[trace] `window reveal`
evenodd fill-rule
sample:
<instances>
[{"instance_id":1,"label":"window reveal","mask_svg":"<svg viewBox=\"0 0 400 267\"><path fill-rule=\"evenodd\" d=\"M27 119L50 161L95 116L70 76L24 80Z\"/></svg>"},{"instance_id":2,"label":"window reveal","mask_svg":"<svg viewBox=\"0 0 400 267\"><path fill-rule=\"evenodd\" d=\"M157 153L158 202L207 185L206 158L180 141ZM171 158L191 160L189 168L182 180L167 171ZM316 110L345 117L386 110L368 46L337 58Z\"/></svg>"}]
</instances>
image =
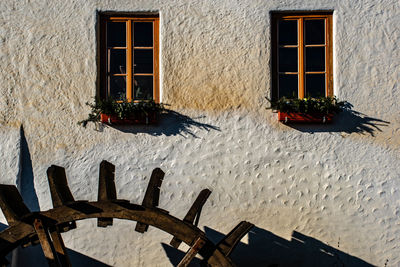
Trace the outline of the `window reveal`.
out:
<instances>
[{"instance_id":1,"label":"window reveal","mask_svg":"<svg viewBox=\"0 0 400 267\"><path fill-rule=\"evenodd\" d=\"M158 16L125 16L101 15L101 57L100 61L101 69L101 94L102 98L110 98L123 101L134 101L153 100L159 104L159 74L158 70L159 46L158 34L159 22Z\"/></svg>"},{"instance_id":2,"label":"window reveal","mask_svg":"<svg viewBox=\"0 0 400 267\"><path fill-rule=\"evenodd\" d=\"M296 13L292 14L286 13L272 13L272 49L273 91L272 95L273 99L278 99L282 97L294 98L317 97L333 96L332 71L332 17L331 13Z\"/></svg>"}]
</instances>

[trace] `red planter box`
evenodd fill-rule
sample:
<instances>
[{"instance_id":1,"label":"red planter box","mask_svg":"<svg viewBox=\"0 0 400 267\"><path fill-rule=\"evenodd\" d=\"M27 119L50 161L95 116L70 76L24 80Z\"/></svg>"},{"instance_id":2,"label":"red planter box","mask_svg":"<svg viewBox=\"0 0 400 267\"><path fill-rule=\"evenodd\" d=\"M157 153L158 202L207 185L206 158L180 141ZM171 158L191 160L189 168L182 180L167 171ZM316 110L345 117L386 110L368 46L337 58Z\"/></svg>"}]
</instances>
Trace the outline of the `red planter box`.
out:
<instances>
[{"instance_id":1,"label":"red planter box","mask_svg":"<svg viewBox=\"0 0 400 267\"><path fill-rule=\"evenodd\" d=\"M146 114L142 112L133 115L129 118L121 119L116 115L100 114L101 116L100 121L103 123L111 125L123 125L146 124L154 124L158 122L158 117L156 112L149 112L146 116Z\"/></svg>"},{"instance_id":2,"label":"red planter box","mask_svg":"<svg viewBox=\"0 0 400 267\"><path fill-rule=\"evenodd\" d=\"M324 115L320 114L308 114L292 112L289 113L283 112L278 111L278 120L285 123L292 123L290 122L297 123L327 123L331 122L333 118L333 114Z\"/></svg>"}]
</instances>

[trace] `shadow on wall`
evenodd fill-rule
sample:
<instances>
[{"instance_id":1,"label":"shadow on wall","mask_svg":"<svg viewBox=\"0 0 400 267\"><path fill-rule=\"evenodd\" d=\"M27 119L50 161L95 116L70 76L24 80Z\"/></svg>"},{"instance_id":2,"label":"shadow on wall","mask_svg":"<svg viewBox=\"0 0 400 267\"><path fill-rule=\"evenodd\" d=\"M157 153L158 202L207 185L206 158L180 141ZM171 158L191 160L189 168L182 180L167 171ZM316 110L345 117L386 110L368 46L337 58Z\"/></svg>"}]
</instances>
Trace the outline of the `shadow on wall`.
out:
<instances>
[{"instance_id":1,"label":"shadow on wall","mask_svg":"<svg viewBox=\"0 0 400 267\"><path fill-rule=\"evenodd\" d=\"M20 171L18 175L18 187L26 205L31 211L39 211L40 209L38 198L34 186L34 177L31 156L29 148L24 131L23 126L21 126L20 131ZM47 266L47 262L39 245L32 247L32 246L22 249L18 248L14 256L18 259L13 262L12 266L16 267L19 266ZM72 262L73 266L100 267L110 266L105 264L80 253L70 249L68 249L68 254ZM0 232L9 226L0 223ZM11 258L9 255L8 259L11 263Z\"/></svg>"},{"instance_id":2,"label":"shadow on wall","mask_svg":"<svg viewBox=\"0 0 400 267\"><path fill-rule=\"evenodd\" d=\"M293 233L290 241L282 238L266 230L254 226L248 234L248 244L240 242L230 256L237 266L258 266L263 267L294 266L326 266L369 267L374 266L362 260L341 251L337 248L332 247L318 240L295 231ZM175 266L179 263L186 253L176 249L166 244L162 245L171 263ZM223 234L205 226L205 231L208 238L216 244L225 236ZM196 259L191 266L199 266L200 260ZM337 246L340 247L339 241Z\"/></svg>"},{"instance_id":3,"label":"shadow on wall","mask_svg":"<svg viewBox=\"0 0 400 267\"><path fill-rule=\"evenodd\" d=\"M35 245L37 246L25 248L30 250L30 254L35 253L35 257L34 258L30 256L24 257L18 257L18 264L13 266L35 267L40 266L48 266L47 260L46 260L41 248L40 245ZM71 262L72 267L73 266L98 267L109 267L111 266L85 255L71 249L67 249L67 253ZM22 251L24 250L26 249L22 249Z\"/></svg>"},{"instance_id":4,"label":"shadow on wall","mask_svg":"<svg viewBox=\"0 0 400 267\"><path fill-rule=\"evenodd\" d=\"M330 124L320 124L316 125L310 124L288 124L289 127L293 128L302 132L314 133L317 132L343 132L349 134L353 133L364 134L368 134L374 137L376 132L382 132L381 127L388 126L390 122L375 118L373 118L359 112L350 109L346 109L340 113L335 116L334 121Z\"/></svg>"},{"instance_id":5,"label":"shadow on wall","mask_svg":"<svg viewBox=\"0 0 400 267\"><path fill-rule=\"evenodd\" d=\"M40 208L37 195L35 190L34 183L34 177L31 156L28 144L25 135L24 130L21 124L20 131L20 161L19 172L18 176L20 181L17 181L17 186L22 196L27 207L32 211L39 211Z\"/></svg>"},{"instance_id":6,"label":"shadow on wall","mask_svg":"<svg viewBox=\"0 0 400 267\"><path fill-rule=\"evenodd\" d=\"M170 110L166 110L165 113L161 114L158 125L136 125L132 126L124 125L119 126L115 125L105 127L111 127L120 131L127 133L137 134L138 133L146 133L155 136L165 135L167 136L182 135L180 136L189 135L198 138L193 131L194 127L195 128L208 131L213 130L221 131L218 127L212 125L199 122L194 119L200 119L206 117L204 116L193 119L188 116L182 114L175 111Z\"/></svg>"}]
</instances>

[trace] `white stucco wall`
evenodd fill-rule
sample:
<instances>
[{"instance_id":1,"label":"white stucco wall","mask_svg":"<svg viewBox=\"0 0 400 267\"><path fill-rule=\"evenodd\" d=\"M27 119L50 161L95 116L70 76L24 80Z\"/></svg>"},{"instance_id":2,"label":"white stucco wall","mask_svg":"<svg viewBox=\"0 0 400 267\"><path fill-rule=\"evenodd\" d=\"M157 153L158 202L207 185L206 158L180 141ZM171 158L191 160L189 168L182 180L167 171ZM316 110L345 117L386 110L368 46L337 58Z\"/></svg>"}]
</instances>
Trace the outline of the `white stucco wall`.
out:
<instances>
[{"instance_id":1,"label":"white stucco wall","mask_svg":"<svg viewBox=\"0 0 400 267\"><path fill-rule=\"evenodd\" d=\"M99 164L104 158L116 165L116 184L119 198L141 203L152 168L161 167L166 173L161 192L160 207L179 217L183 217L201 189L210 188L213 192L203 209L199 224L225 234L242 220L252 221L257 227L289 241L294 230L371 264L394 266L400 265L400 169L399 165L400 135L400 60L399 1L392 0L341 1L337 0L269 1L180 1L172 0L164 1L2 0L0 4L0 124L0 182L15 183L20 179L24 198L31 209L51 209L51 200L45 171L52 163L66 167L70 187L76 199L97 200L98 172ZM85 104L96 94L97 65L96 60L96 23L98 11L158 11L160 15L161 73L162 101L171 105L171 109L199 123L189 123L175 116L164 118L159 126L114 128L107 127L100 131L76 125L90 112ZM334 10L334 95L354 105L354 109L368 117L341 114L333 125L291 127L278 123L275 114L268 110L264 96L270 95L270 10ZM112 266L167 266L171 264L160 242L168 243L171 237L155 228L143 235L134 231L135 223L118 221L106 229L97 228L95 220L78 222L78 229L63 234L67 248ZM245 248L232 256L239 264L248 261L254 266L280 262L252 254ZM249 249L268 255L268 241L263 234L255 234L248 242ZM26 257L33 251L22 251L20 266L27 265ZM297 258L280 259L293 264ZM24 135L19 131L23 124Z\"/></svg>"}]
</instances>

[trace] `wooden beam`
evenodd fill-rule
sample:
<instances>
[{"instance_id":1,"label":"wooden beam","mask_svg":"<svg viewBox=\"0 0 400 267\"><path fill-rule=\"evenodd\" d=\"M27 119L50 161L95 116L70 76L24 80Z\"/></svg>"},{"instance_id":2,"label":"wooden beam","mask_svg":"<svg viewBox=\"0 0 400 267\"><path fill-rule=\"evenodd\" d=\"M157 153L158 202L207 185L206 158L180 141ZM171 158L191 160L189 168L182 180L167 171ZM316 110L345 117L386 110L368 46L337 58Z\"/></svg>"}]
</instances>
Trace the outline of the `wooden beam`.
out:
<instances>
[{"instance_id":1,"label":"wooden beam","mask_svg":"<svg viewBox=\"0 0 400 267\"><path fill-rule=\"evenodd\" d=\"M65 169L56 165L52 165L52 166L48 168L47 173L53 205L53 207L58 207L74 201L73 196L69 188L66 176Z\"/></svg>"},{"instance_id":2,"label":"wooden beam","mask_svg":"<svg viewBox=\"0 0 400 267\"><path fill-rule=\"evenodd\" d=\"M153 170L143 201L141 205L147 208L152 208L157 207L159 203L159 199L160 189L165 173L159 168L157 168ZM142 233L143 233L148 230L148 225L138 222L136 226L135 231Z\"/></svg>"},{"instance_id":3,"label":"wooden beam","mask_svg":"<svg viewBox=\"0 0 400 267\"><path fill-rule=\"evenodd\" d=\"M211 191L207 189L203 189L199 194L195 201L187 213L183 220L183 221L188 223L193 224L196 226L198 225L199 219L201 212L202 208L207 200L209 196L211 193ZM174 236L170 243L171 247L178 248L182 241L175 237Z\"/></svg>"},{"instance_id":4,"label":"wooden beam","mask_svg":"<svg viewBox=\"0 0 400 267\"><path fill-rule=\"evenodd\" d=\"M52 165L47 170L48 181L53 205L54 208L70 203L74 202L74 198L69 188L65 171L63 167ZM60 225L58 226L60 231L65 232L76 228L76 224L74 221L69 223Z\"/></svg>"},{"instance_id":5,"label":"wooden beam","mask_svg":"<svg viewBox=\"0 0 400 267\"><path fill-rule=\"evenodd\" d=\"M200 237L199 237L185 255L184 257L177 266L178 267L187 267L190 263L195 257L201 248L205 245L206 241Z\"/></svg>"},{"instance_id":6,"label":"wooden beam","mask_svg":"<svg viewBox=\"0 0 400 267\"><path fill-rule=\"evenodd\" d=\"M115 166L107 161L103 160L100 164L99 180L98 193L98 201L114 200L117 198L115 182ZM113 218L99 218L97 221L97 227L106 227L113 224Z\"/></svg>"},{"instance_id":7,"label":"wooden beam","mask_svg":"<svg viewBox=\"0 0 400 267\"><path fill-rule=\"evenodd\" d=\"M43 224L41 219L35 219L33 225L38 237L45 257L50 267L62 267L59 263L57 258L55 249L53 244L51 240L47 229Z\"/></svg>"},{"instance_id":8,"label":"wooden beam","mask_svg":"<svg viewBox=\"0 0 400 267\"><path fill-rule=\"evenodd\" d=\"M61 266L64 267L71 267L70 259L69 258L67 254L66 248L64 244L63 240L60 233L55 229L56 230L50 231L51 240L52 239L55 251L56 254Z\"/></svg>"},{"instance_id":9,"label":"wooden beam","mask_svg":"<svg viewBox=\"0 0 400 267\"><path fill-rule=\"evenodd\" d=\"M25 204L19 192L16 187L17 186L12 185L8 185L0 184L0 206L7 221L10 226L18 222L24 216L30 213L30 211Z\"/></svg>"},{"instance_id":10,"label":"wooden beam","mask_svg":"<svg viewBox=\"0 0 400 267\"><path fill-rule=\"evenodd\" d=\"M246 221L242 221L221 240L217 245L218 249L226 256L229 256L238 243L243 237L246 233L247 234L254 225L251 223Z\"/></svg>"}]
</instances>

